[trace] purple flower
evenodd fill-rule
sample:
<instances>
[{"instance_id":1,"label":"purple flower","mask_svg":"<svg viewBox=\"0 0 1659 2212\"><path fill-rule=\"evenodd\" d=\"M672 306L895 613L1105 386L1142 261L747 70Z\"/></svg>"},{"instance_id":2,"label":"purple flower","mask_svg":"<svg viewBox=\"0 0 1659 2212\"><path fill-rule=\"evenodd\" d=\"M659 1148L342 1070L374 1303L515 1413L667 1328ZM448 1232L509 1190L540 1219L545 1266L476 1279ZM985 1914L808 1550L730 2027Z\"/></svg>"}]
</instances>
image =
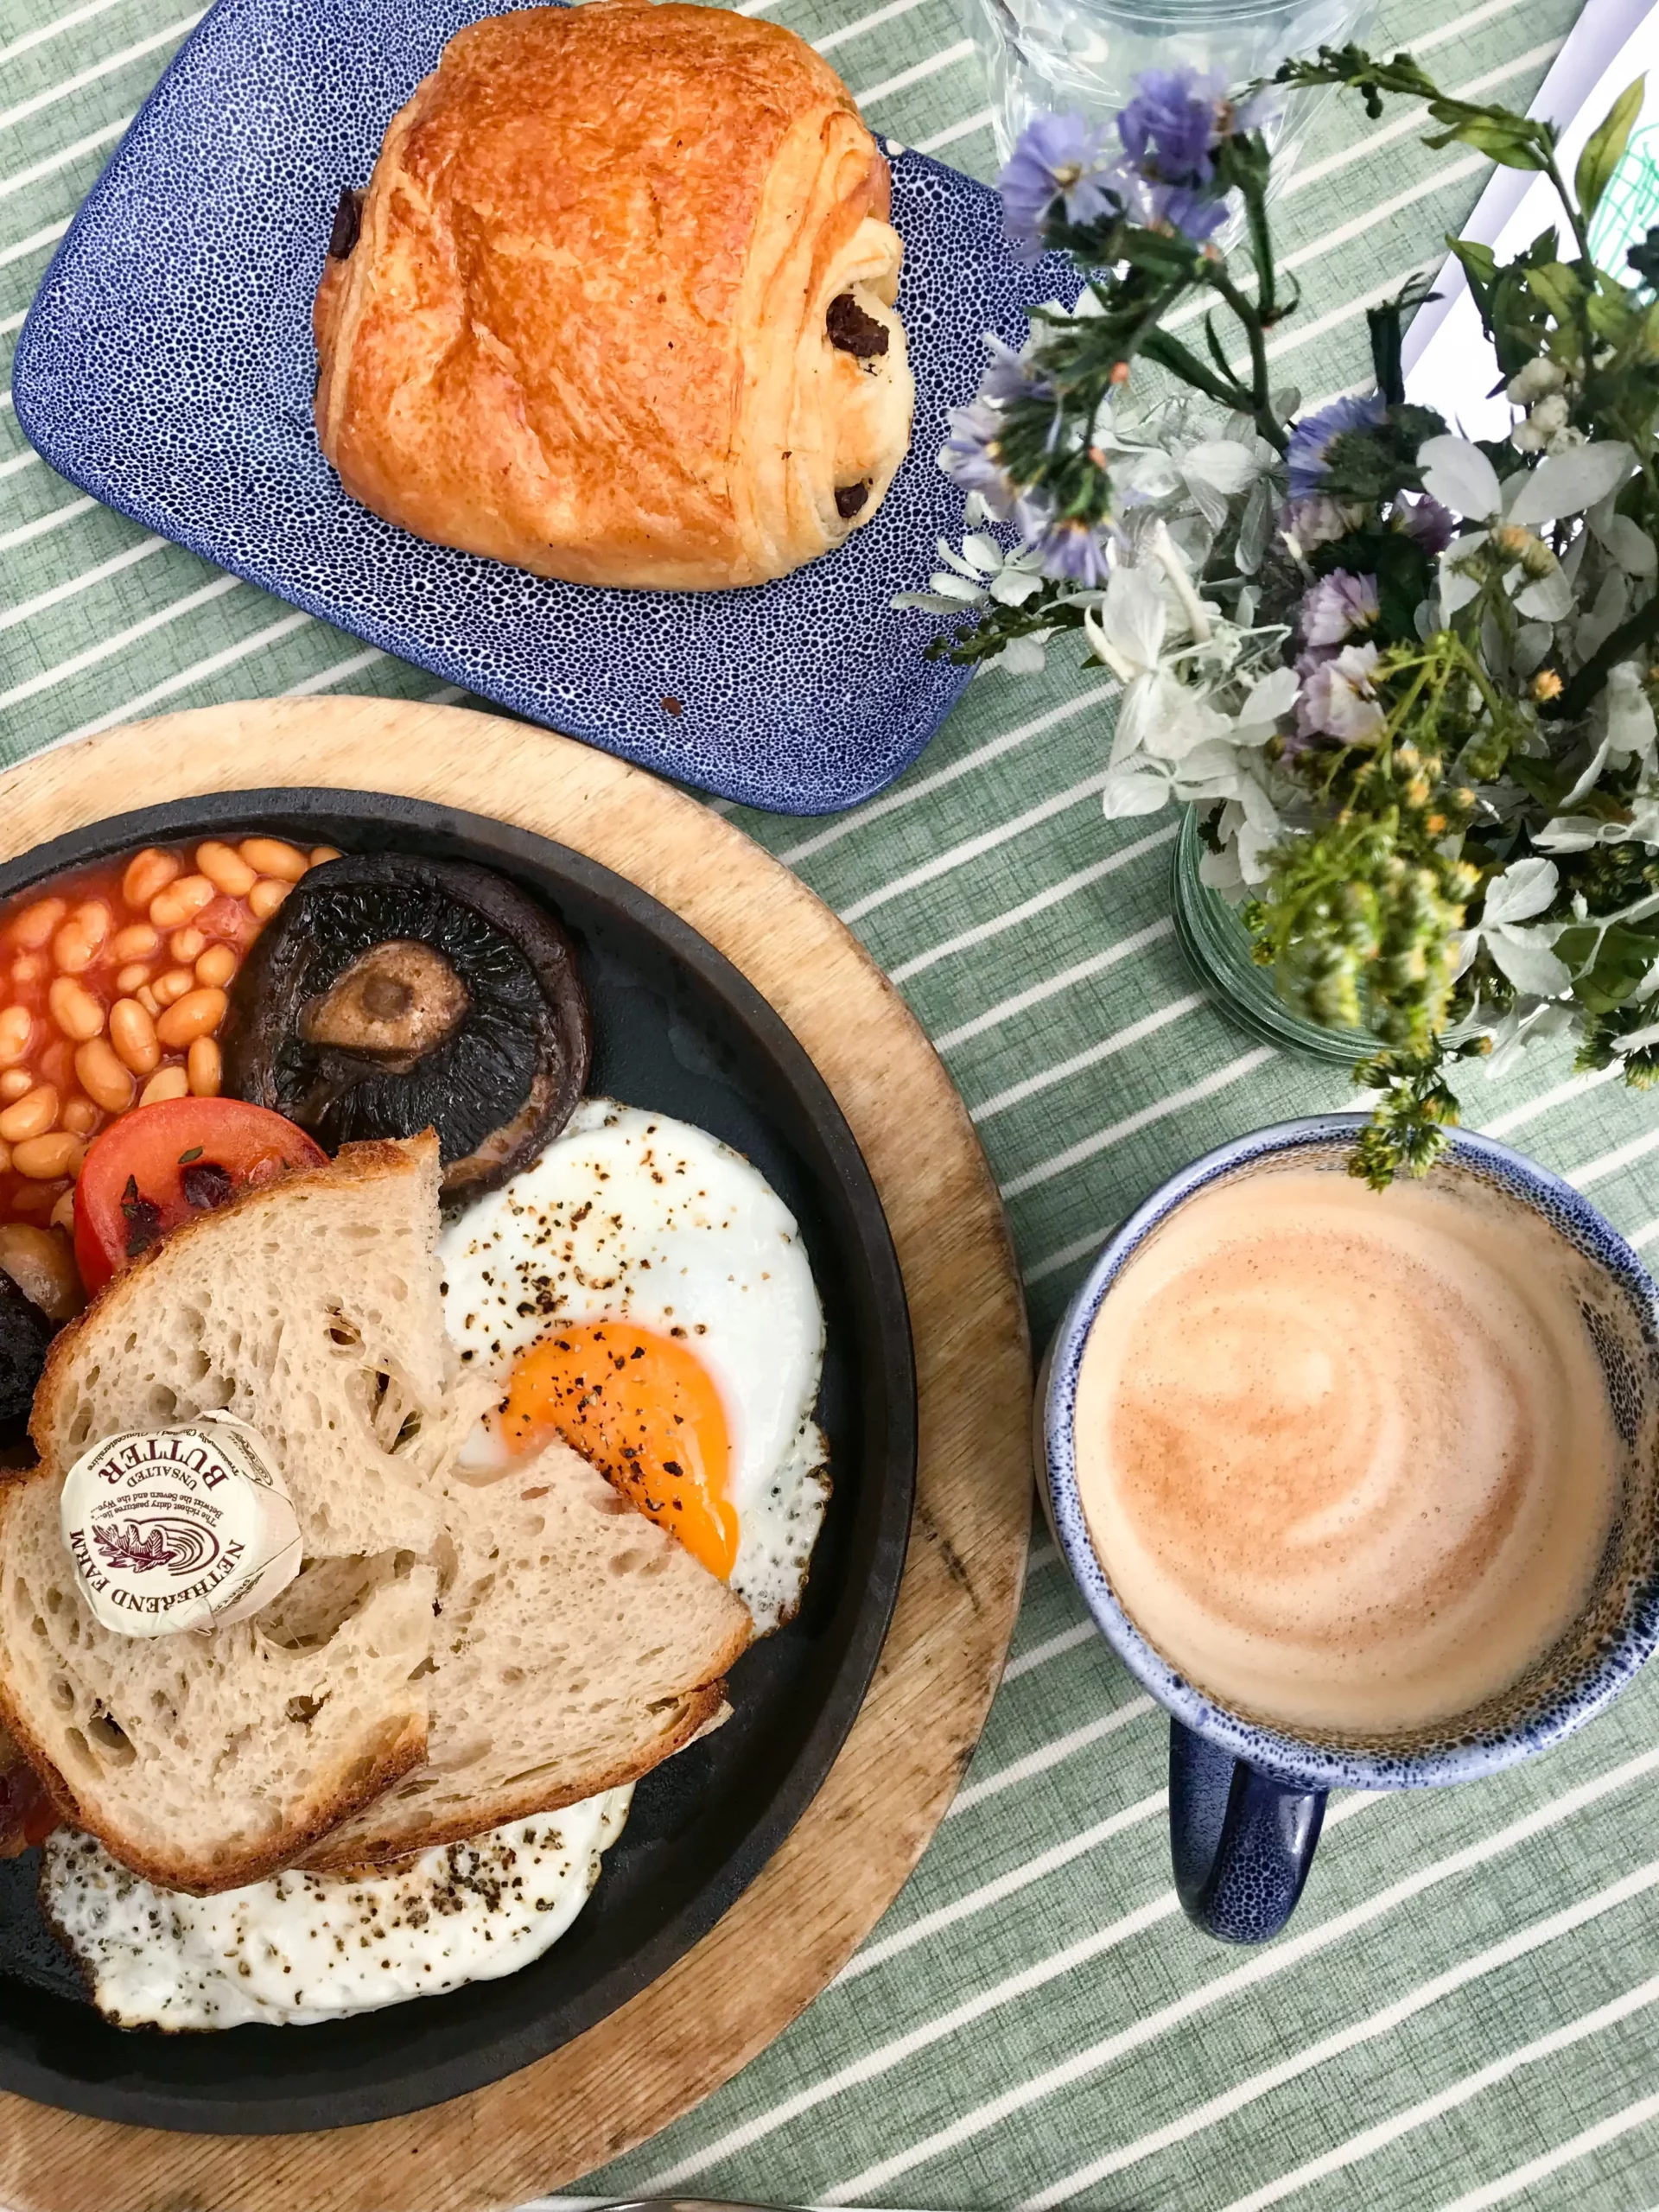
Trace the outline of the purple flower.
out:
<instances>
[{"instance_id":1,"label":"purple flower","mask_svg":"<svg viewBox=\"0 0 1659 2212\"><path fill-rule=\"evenodd\" d=\"M1033 254L1040 247L1044 225L1057 198L1063 200L1067 219L1075 224L1090 221L1111 205L1107 182L1110 165L1102 160L1106 130L1075 115L1039 114L1027 125L998 179L1007 234L1017 245Z\"/></svg>"},{"instance_id":2,"label":"purple flower","mask_svg":"<svg viewBox=\"0 0 1659 2212\"><path fill-rule=\"evenodd\" d=\"M1185 184L1153 181L1126 165L1115 173L1114 192L1129 222L1168 234L1183 233L1197 245L1205 242L1227 217L1226 200L1211 197L1205 190Z\"/></svg>"},{"instance_id":3,"label":"purple flower","mask_svg":"<svg viewBox=\"0 0 1659 2212\"><path fill-rule=\"evenodd\" d=\"M1039 517L1027 509L1027 519L1039 525L1033 533L1033 543L1041 558L1043 573L1052 580L1072 582L1090 590L1103 588L1109 572L1104 531L1078 518L1055 519Z\"/></svg>"},{"instance_id":4,"label":"purple flower","mask_svg":"<svg viewBox=\"0 0 1659 2212\"><path fill-rule=\"evenodd\" d=\"M1117 117L1119 136L1129 159L1147 180L1188 185L1210 183L1215 174L1214 153L1230 116L1220 82L1186 67L1172 72L1147 70L1136 79L1136 92Z\"/></svg>"},{"instance_id":5,"label":"purple flower","mask_svg":"<svg viewBox=\"0 0 1659 2212\"><path fill-rule=\"evenodd\" d=\"M1376 697L1371 680L1380 656L1375 645L1347 645L1335 655L1308 668L1305 661L1297 664L1304 681L1296 707L1297 731L1301 737L1326 736L1348 744L1371 742L1383 732L1386 717Z\"/></svg>"},{"instance_id":6,"label":"purple flower","mask_svg":"<svg viewBox=\"0 0 1659 2212\"><path fill-rule=\"evenodd\" d=\"M1028 356L1023 355L1007 346L993 333L986 332L984 340L991 359L982 374L978 397L1001 408L1027 399L1051 400L1054 395L1052 382Z\"/></svg>"},{"instance_id":7,"label":"purple flower","mask_svg":"<svg viewBox=\"0 0 1659 2212\"><path fill-rule=\"evenodd\" d=\"M1380 396L1373 394L1364 397L1342 397L1315 415L1300 420L1292 429L1287 452L1289 489L1293 500L1302 500L1318 495L1327 471L1328 449L1338 437L1349 432L1381 426L1386 409Z\"/></svg>"},{"instance_id":8,"label":"purple flower","mask_svg":"<svg viewBox=\"0 0 1659 2212\"><path fill-rule=\"evenodd\" d=\"M1457 524L1449 510L1431 496L1425 493L1415 499L1397 500L1393 515L1394 523L1432 556L1437 556L1448 547L1456 533Z\"/></svg>"},{"instance_id":9,"label":"purple flower","mask_svg":"<svg viewBox=\"0 0 1659 2212\"><path fill-rule=\"evenodd\" d=\"M951 435L938 457L938 467L967 491L978 493L988 510L1000 519L1008 519L1020 495L1001 461L1001 437L1003 423L1000 412L980 397L967 405L950 409L946 417Z\"/></svg>"},{"instance_id":10,"label":"purple flower","mask_svg":"<svg viewBox=\"0 0 1659 2212\"><path fill-rule=\"evenodd\" d=\"M1376 578L1370 575L1357 575L1337 569L1313 584L1301 600L1299 618L1301 636L1306 646L1316 651L1342 646L1355 632L1368 628L1379 616Z\"/></svg>"}]
</instances>

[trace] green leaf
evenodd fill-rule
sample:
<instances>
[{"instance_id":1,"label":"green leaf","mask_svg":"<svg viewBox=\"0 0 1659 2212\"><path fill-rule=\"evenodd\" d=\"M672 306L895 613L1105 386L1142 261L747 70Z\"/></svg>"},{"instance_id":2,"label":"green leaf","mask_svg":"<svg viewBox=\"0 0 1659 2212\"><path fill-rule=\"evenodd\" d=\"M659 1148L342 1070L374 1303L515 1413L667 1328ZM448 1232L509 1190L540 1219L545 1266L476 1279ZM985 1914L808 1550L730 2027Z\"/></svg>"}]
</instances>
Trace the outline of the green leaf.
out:
<instances>
[{"instance_id":1,"label":"green leaf","mask_svg":"<svg viewBox=\"0 0 1659 2212\"><path fill-rule=\"evenodd\" d=\"M1468 144L1503 167L1527 171L1543 171L1548 159L1535 134L1535 127L1523 118L1486 111L1452 120L1442 110L1443 103L1433 103L1429 110L1437 121L1447 121L1450 126L1441 133L1425 138L1424 144L1437 150L1453 142Z\"/></svg>"},{"instance_id":2,"label":"green leaf","mask_svg":"<svg viewBox=\"0 0 1659 2212\"><path fill-rule=\"evenodd\" d=\"M1587 226L1627 147L1630 136L1643 105L1645 76L1638 78L1618 96L1603 123L1587 140L1581 153L1574 173L1574 190L1584 220Z\"/></svg>"},{"instance_id":3,"label":"green leaf","mask_svg":"<svg viewBox=\"0 0 1659 2212\"><path fill-rule=\"evenodd\" d=\"M1587 959L1591 963L1583 974L1575 975L1572 988L1573 998L1593 1012L1605 1013L1624 1003L1647 975L1659 952L1659 936L1650 931L1620 924L1607 926L1596 947L1597 924L1578 925L1560 933L1554 950L1571 969Z\"/></svg>"},{"instance_id":4,"label":"green leaf","mask_svg":"<svg viewBox=\"0 0 1659 2212\"><path fill-rule=\"evenodd\" d=\"M1526 279L1531 291L1559 323L1566 323L1571 319L1584 295L1585 288L1581 281L1567 265L1557 260L1530 270Z\"/></svg>"}]
</instances>

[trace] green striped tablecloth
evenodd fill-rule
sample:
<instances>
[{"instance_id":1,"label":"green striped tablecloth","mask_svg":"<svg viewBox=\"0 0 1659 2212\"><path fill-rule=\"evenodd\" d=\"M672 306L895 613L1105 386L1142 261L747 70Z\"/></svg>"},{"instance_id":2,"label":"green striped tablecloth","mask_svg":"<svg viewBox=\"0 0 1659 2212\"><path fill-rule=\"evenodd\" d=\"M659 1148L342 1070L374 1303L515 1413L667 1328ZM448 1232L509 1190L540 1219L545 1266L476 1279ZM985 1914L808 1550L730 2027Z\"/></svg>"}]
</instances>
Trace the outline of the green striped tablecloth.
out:
<instances>
[{"instance_id":1,"label":"green striped tablecloth","mask_svg":"<svg viewBox=\"0 0 1659 2212\"><path fill-rule=\"evenodd\" d=\"M1464 1789L1334 1804L1311 1889L1287 1938L1258 1954L1232 1955L1190 1931L1173 1907L1162 1817L1164 1729L1090 1626L1047 1543L1039 1539L1007 1679L967 1783L915 1878L836 1986L739 2079L590 2187L939 2208L1063 2203L1172 2212L1276 2204L1449 2212L1502 2204L1647 2212L1659 2198L1659 1671L1568 1746L1516 1772ZM1171 1169L1231 1132L1342 1102L1341 1076L1274 1054L1228 1025L1183 972L1168 919L1169 827L1101 819L1107 688L1064 672L1035 684L989 675L898 785L844 818L811 823L744 815L744 826L833 904L908 995L971 1106L1007 1203L1041 1336L1103 1230ZM75 493L28 450L9 411L0 415L0 757L169 707L322 690L435 696L432 680L211 569ZM0 0L0 343L6 357L54 242L154 79L198 17L184 0ZM1353 110L1326 114L1279 217L1306 299L1273 349L1310 397L1352 386L1364 373L1363 308L1427 262L1480 191L1485 164L1466 151L1425 152L1405 115L1370 126ZM983 175L993 168L982 84L949 0L747 0L788 20L831 56L877 127ZM1640 1243L1659 1239L1659 1105L1544 1061L1524 1080L1477 1084L1471 1118L1567 1173ZM1377 43L1410 46L1448 85L1526 103L1570 24L1573 0L1392 0Z\"/></svg>"}]
</instances>

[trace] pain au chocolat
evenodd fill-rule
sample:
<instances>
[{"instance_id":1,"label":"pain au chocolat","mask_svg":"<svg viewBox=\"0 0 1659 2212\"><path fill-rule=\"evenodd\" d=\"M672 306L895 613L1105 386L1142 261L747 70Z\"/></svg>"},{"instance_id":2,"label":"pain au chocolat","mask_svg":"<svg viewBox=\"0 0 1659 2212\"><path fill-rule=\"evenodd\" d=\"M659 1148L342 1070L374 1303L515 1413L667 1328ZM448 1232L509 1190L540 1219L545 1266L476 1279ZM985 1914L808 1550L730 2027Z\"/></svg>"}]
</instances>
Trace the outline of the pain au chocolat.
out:
<instances>
[{"instance_id":1,"label":"pain au chocolat","mask_svg":"<svg viewBox=\"0 0 1659 2212\"><path fill-rule=\"evenodd\" d=\"M877 508L908 446L913 391L895 302L902 245L889 221L888 166L838 77L802 40L778 26L680 0L593 0L485 19L461 31L389 128L365 195L343 198L313 315L321 370L315 408L321 447L352 496L420 537L575 582L677 590L752 585L780 576L835 547Z\"/></svg>"}]
</instances>

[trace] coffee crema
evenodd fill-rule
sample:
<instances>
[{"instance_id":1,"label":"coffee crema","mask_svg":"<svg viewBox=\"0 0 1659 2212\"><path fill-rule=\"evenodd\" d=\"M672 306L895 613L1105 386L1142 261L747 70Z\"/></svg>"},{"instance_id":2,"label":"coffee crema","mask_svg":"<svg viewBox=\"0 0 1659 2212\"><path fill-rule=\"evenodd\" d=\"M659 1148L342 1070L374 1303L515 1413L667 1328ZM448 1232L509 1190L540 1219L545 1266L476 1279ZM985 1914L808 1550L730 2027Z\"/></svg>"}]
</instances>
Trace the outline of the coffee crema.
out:
<instances>
[{"instance_id":1,"label":"coffee crema","mask_svg":"<svg viewBox=\"0 0 1659 2212\"><path fill-rule=\"evenodd\" d=\"M1078 1491L1092 1540L1120 1601L1145 1636L1182 1673L1223 1703L1285 1726L1352 1737L1411 1732L1466 1712L1510 1685L1580 1614L1592 1590L1619 1500L1624 1455L1579 1299L1589 1267L1537 1217L1479 1190L1400 1182L1379 1195L1343 1173L1298 1166L1210 1186L1179 1208L1131 1259L1106 1296L1082 1358L1075 1425Z\"/></svg>"}]
</instances>

